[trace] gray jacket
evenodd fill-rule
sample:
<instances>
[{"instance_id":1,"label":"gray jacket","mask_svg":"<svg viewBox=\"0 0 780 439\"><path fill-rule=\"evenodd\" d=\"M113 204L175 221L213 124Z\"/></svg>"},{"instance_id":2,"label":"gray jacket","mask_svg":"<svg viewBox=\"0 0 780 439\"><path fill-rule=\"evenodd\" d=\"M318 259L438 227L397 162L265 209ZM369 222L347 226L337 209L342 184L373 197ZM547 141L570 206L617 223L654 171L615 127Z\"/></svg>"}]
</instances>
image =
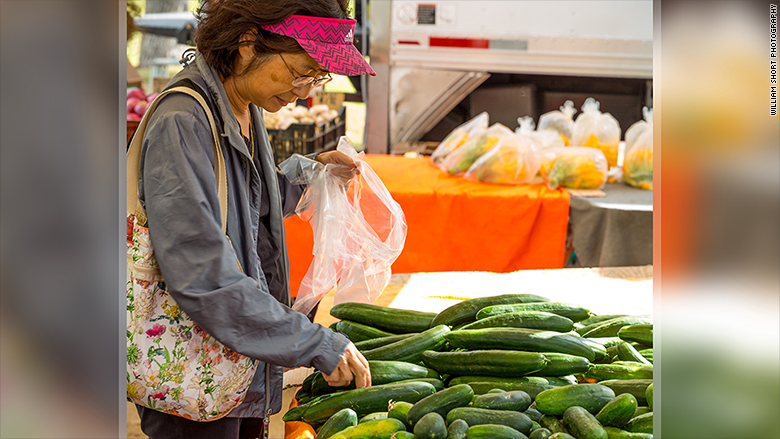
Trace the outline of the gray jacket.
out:
<instances>
[{"instance_id":1,"label":"gray jacket","mask_svg":"<svg viewBox=\"0 0 780 439\"><path fill-rule=\"evenodd\" d=\"M192 97L182 94L174 94L164 98L153 115L144 137L139 178L139 196L146 210L154 250L169 292L183 310L203 329L232 350L261 361L243 403L230 412L230 417L261 417L281 410L282 394L282 367L313 367L329 373L335 368L348 343L345 337L317 324L312 324L305 315L291 310L289 286L283 291L269 291L258 257L258 222L262 186L267 186L270 202L270 231L281 253L285 279L289 277L283 218L292 214L302 192L303 187L293 185L277 171L260 109L251 104L254 121L254 136L258 141L258 170L250 155L216 70L208 66L201 55L197 54L194 61L172 79L172 83L185 79L191 80L206 92L216 113L217 125L222 121L221 146L226 162L228 189L227 239L222 232L216 184L212 138L206 114Z\"/></svg>"}]
</instances>

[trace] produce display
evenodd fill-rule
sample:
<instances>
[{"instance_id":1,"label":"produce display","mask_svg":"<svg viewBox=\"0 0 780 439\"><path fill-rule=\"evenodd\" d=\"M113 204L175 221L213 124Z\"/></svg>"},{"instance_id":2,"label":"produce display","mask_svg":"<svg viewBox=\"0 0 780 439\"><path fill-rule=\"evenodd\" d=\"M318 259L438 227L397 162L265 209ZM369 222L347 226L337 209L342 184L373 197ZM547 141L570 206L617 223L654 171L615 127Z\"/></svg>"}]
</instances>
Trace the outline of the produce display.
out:
<instances>
[{"instance_id":1,"label":"produce display","mask_svg":"<svg viewBox=\"0 0 780 439\"><path fill-rule=\"evenodd\" d=\"M541 164L540 173L550 189L561 187L573 189L597 189L603 186L606 181L608 167L606 158L601 150L587 147L566 147L552 149L543 153L544 157Z\"/></svg>"},{"instance_id":2,"label":"produce display","mask_svg":"<svg viewBox=\"0 0 780 439\"><path fill-rule=\"evenodd\" d=\"M456 439L465 438L632 438L651 439L653 415L652 316L643 315L595 315L582 305L556 302L533 294L510 294L464 300L436 314L351 303L334 306L331 315L351 318L336 323L334 329L346 328L346 336L361 338L356 345L368 360L374 386L355 390L353 384L341 388L328 385L318 370L307 377L295 395L299 405L284 413L284 421L303 421L316 430L316 439L410 438ZM370 328L356 333L352 324Z\"/></svg>"},{"instance_id":3,"label":"produce display","mask_svg":"<svg viewBox=\"0 0 780 439\"><path fill-rule=\"evenodd\" d=\"M149 104L157 97L158 93L146 94L142 88L136 87L127 87L127 121L137 122L141 120Z\"/></svg>"},{"instance_id":4,"label":"produce display","mask_svg":"<svg viewBox=\"0 0 780 439\"><path fill-rule=\"evenodd\" d=\"M263 114L264 124L267 129L275 129L286 130L290 125L299 123L306 124L315 123L319 125L338 116L338 111L330 109L327 105L322 104L320 105L315 105L310 108L296 105L284 107L275 113L265 112Z\"/></svg>"}]
</instances>

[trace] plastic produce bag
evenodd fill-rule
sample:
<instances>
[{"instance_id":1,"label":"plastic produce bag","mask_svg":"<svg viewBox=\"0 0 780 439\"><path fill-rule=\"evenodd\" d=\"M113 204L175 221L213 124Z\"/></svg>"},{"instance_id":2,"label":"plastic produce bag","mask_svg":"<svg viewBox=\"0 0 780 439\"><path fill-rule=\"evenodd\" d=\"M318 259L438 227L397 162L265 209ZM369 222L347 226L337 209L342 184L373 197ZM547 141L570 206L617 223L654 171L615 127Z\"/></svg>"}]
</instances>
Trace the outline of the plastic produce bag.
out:
<instances>
[{"instance_id":1,"label":"plastic produce bag","mask_svg":"<svg viewBox=\"0 0 780 439\"><path fill-rule=\"evenodd\" d=\"M652 110L645 107L643 109L644 120L634 123L626 132L626 145L625 156L623 164L623 178L626 183L632 186L648 190L653 190L653 131Z\"/></svg>"},{"instance_id":2,"label":"plastic produce bag","mask_svg":"<svg viewBox=\"0 0 780 439\"><path fill-rule=\"evenodd\" d=\"M488 127L489 120L489 116L487 112L483 112L451 131L448 135L437 147L432 153L431 158L434 165L445 171L441 164L447 156L449 154L463 145L469 140L478 135Z\"/></svg>"},{"instance_id":3,"label":"plastic produce bag","mask_svg":"<svg viewBox=\"0 0 780 439\"><path fill-rule=\"evenodd\" d=\"M535 126L532 118L528 116L517 118L519 127L515 129L515 133L521 136L526 136L530 138L534 144L536 148L540 151L552 148L561 147L565 147L566 144L561 136L556 131L550 130L534 130Z\"/></svg>"},{"instance_id":4,"label":"plastic produce bag","mask_svg":"<svg viewBox=\"0 0 780 439\"><path fill-rule=\"evenodd\" d=\"M503 124L497 123L484 130L478 137L472 137L460 147L449 154L442 163L442 168L451 175L462 175L485 153L498 144L501 140L515 136L513 132Z\"/></svg>"},{"instance_id":5,"label":"plastic produce bag","mask_svg":"<svg viewBox=\"0 0 780 439\"><path fill-rule=\"evenodd\" d=\"M498 144L480 157L467 171L464 175L465 179L489 183L514 185L519 184L528 184L534 179L539 170L541 163L541 158L535 145L529 137L518 135L508 137L502 137Z\"/></svg>"},{"instance_id":6,"label":"plastic produce bag","mask_svg":"<svg viewBox=\"0 0 780 439\"><path fill-rule=\"evenodd\" d=\"M620 141L621 131L618 121L609 113L602 113L599 109L600 103L591 97L587 98L582 107L582 112L575 121L571 145L595 148L602 150L607 160L609 166L617 166L618 146Z\"/></svg>"},{"instance_id":7,"label":"plastic produce bag","mask_svg":"<svg viewBox=\"0 0 780 439\"><path fill-rule=\"evenodd\" d=\"M309 183L295 211L303 220L311 222L314 237L313 260L300 286L293 309L307 315L327 292L336 287L334 304L349 302L373 303L388 284L391 274L391 266L402 251L406 236L407 228L404 214L400 206L392 197L380 179L364 159L364 153L358 154L346 138L342 137L337 149L355 160L359 174L347 184L332 172L341 165L324 165L301 156L294 156L296 160L285 163L279 169L295 184Z\"/></svg>"},{"instance_id":8,"label":"plastic produce bag","mask_svg":"<svg viewBox=\"0 0 780 439\"><path fill-rule=\"evenodd\" d=\"M573 189L599 189L606 181L608 168L606 159L602 151L594 148L584 147L567 147L553 149L543 152L542 163L540 173L550 189L561 187Z\"/></svg>"},{"instance_id":9,"label":"plastic produce bag","mask_svg":"<svg viewBox=\"0 0 780 439\"><path fill-rule=\"evenodd\" d=\"M574 124L573 115L577 112L572 101L568 100L557 110L548 112L540 116L538 130L541 131L555 131L563 141L565 146L571 145L571 140L574 129Z\"/></svg>"}]
</instances>

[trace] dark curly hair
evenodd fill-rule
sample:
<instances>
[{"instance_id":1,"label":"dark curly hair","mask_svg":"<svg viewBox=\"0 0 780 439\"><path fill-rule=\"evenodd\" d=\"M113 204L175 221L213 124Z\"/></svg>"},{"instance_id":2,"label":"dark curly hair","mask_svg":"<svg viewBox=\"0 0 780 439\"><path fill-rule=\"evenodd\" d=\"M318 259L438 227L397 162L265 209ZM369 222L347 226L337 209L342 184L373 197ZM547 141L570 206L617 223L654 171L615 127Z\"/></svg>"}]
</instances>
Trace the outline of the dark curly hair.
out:
<instances>
[{"instance_id":1,"label":"dark curly hair","mask_svg":"<svg viewBox=\"0 0 780 439\"><path fill-rule=\"evenodd\" d=\"M271 55L279 53L297 53L305 52L293 38L276 34L263 30L260 26L281 23L292 15L300 15L342 19L350 18L348 11L348 0L204 0L196 13L198 24L195 36L195 42L198 49L205 58L208 64L216 69L223 79L245 73L236 71L236 64L240 45L251 44L254 48L255 58L245 71L254 68ZM241 37L248 32L256 33L255 41L240 43Z\"/></svg>"}]
</instances>

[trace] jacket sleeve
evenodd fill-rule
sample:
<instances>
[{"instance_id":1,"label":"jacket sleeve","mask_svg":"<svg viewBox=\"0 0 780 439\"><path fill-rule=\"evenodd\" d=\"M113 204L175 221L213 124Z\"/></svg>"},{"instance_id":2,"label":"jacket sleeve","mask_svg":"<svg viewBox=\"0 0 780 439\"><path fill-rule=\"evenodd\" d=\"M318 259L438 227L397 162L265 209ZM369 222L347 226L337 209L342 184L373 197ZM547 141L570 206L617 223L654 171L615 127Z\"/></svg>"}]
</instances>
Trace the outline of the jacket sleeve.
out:
<instances>
[{"instance_id":1,"label":"jacket sleeve","mask_svg":"<svg viewBox=\"0 0 780 439\"><path fill-rule=\"evenodd\" d=\"M281 304L269 294L266 286L241 272L232 246L221 230L211 133L204 111L190 96L173 94L162 101L152 118L144 139L141 163L139 187L147 214L150 233L156 257L169 292L183 311L207 332L232 350L267 363L290 367L311 366L330 374L335 369L349 341L345 337L317 324L312 324L306 316Z\"/></svg>"}]
</instances>

